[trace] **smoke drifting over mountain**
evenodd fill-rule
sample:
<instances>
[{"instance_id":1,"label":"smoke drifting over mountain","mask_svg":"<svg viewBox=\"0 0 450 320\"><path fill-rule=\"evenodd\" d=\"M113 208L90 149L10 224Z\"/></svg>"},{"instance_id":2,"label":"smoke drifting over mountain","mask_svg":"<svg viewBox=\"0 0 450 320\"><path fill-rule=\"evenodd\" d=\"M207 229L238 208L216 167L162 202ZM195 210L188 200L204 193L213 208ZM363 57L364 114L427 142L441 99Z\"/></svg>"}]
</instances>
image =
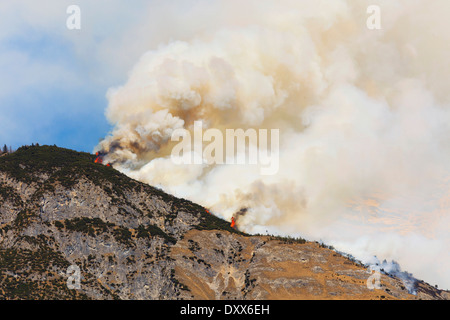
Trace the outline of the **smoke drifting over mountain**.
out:
<instances>
[{"instance_id":1,"label":"smoke drifting over mountain","mask_svg":"<svg viewBox=\"0 0 450 320\"><path fill-rule=\"evenodd\" d=\"M309 239L322 240L360 259L369 260L374 254L383 259L395 259L402 268L427 281L450 289L449 227L450 219L450 103L449 83L450 5L449 1L376 1L381 9L381 30L369 30L366 26L368 2L360 1L295 1L217 1L209 9L228 25L217 29L205 27L206 33L193 35L191 41L171 41L145 53L137 63L123 86L109 89L106 114L115 129L96 148L108 152L105 161L114 163L115 168L138 180L158 186L174 195L190 199L210 208L212 212L229 220L239 209L248 208L244 215L237 215L237 226L246 232L300 235ZM180 128L191 130L198 119L210 128L280 129L279 171L276 175L262 176L257 165L178 165L171 162L170 153L174 144L170 139L173 130ZM202 21L202 16L192 16L193 24Z\"/></svg>"}]
</instances>

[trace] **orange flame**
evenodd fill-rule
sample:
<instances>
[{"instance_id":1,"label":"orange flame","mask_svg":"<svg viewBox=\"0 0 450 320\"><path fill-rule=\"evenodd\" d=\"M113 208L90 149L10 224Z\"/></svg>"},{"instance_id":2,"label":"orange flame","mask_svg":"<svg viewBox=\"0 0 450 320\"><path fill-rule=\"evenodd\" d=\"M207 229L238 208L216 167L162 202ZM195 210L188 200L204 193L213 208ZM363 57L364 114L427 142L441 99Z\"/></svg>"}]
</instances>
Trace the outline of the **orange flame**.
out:
<instances>
[{"instance_id":1,"label":"orange flame","mask_svg":"<svg viewBox=\"0 0 450 320\"><path fill-rule=\"evenodd\" d=\"M94 161L96 163L102 164L102 158L99 154L99 152L96 152L96 157Z\"/></svg>"},{"instance_id":2,"label":"orange flame","mask_svg":"<svg viewBox=\"0 0 450 320\"><path fill-rule=\"evenodd\" d=\"M231 228L234 228L236 223L235 224L235 219L233 216L231 220L231 226L230 224Z\"/></svg>"}]
</instances>

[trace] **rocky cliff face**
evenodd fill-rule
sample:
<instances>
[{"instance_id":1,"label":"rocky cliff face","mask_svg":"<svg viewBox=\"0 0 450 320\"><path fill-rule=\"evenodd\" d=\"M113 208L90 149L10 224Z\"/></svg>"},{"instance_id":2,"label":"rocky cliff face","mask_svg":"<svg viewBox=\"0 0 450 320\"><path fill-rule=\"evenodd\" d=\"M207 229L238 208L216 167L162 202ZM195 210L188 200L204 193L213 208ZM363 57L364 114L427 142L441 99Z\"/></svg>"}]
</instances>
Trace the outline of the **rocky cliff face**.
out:
<instances>
[{"instance_id":1,"label":"rocky cliff face","mask_svg":"<svg viewBox=\"0 0 450 320\"><path fill-rule=\"evenodd\" d=\"M410 295L401 280L391 275L381 274L381 289L369 290L365 282L370 275L366 267L314 242L265 236L251 236L232 229L228 223L208 213L206 209L189 201L173 197L157 189L130 179L112 168L94 163L92 155L54 147L23 147L16 152L0 158L0 298L5 299L434 299L449 298L448 292L441 291L422 282L417 282L417 295ZM66 282L72 274L67 272L71 265L80 270L80 287L70 288Z\"/></svg>"}]
</instances>

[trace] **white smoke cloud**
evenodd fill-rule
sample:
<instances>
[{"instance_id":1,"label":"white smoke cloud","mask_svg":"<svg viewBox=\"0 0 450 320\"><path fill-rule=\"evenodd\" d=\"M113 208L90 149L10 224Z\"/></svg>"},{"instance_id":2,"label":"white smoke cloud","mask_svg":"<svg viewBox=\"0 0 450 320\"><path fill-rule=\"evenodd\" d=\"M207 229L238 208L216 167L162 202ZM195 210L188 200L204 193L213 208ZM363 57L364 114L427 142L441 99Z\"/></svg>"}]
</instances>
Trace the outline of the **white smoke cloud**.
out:
<instances>
[{"instance_id":1,"label":"white smoke cloud","mask_svg":"<svg viewBox=\"0 0 450 320\"><path fill-rule=\"evenodd\" d=\"M414 276L450 289L450 277L446 271L450 268L448 230L450 218L450 95L446 89L450 67L446 53L450 38L447 15L450 5L447 1L378 1L382 11L382 30L366 29L367 1L272 1L268 0L241 4L235 1L215 1L214 10L222 9L220 27L194 36L190 40L170 42L144 54L132 70L128 80L123 86L109 89L106 115L115 128L97 148L109 152L107 157L115 167L132 177L207 206L217 215L229 219L243 207L248 210L236 220L239 228L248 232L274 232L320 239L365 261L374 255L382 259L393 259ZM256 165L175 165L170 158L172 131L179 128L191 130L195 120L201 120L211 128L275 128L280 129L280 160L278 174L263 177ZM204 15L195 16L191 19L197 23Z\"/></svg>"}]
</instances>

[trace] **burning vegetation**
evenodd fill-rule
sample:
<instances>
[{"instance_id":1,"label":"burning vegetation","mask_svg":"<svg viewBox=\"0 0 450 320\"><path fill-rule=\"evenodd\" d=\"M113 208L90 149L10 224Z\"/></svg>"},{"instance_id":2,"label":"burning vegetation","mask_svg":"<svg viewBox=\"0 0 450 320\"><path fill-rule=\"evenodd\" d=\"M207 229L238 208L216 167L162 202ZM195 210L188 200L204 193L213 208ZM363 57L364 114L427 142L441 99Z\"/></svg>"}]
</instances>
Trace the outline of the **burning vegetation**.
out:
<instances>
[{"instance_id":1,"label":"burning vegetation","mask_svg":"<svg viewBox=\"0 0 450 320\"><path fill-rule=\"evenodd\" d=\"M103 157L107 154L104 152L96 152L96 157L94 161L94 163L103 164ZM109 163L106 163L106 166L111 167L111 163L107 162Z\"/></svg>"},{"instance_id":2,"label":"burning vegetation","mask_svg":"<svg viewBox=\"0 0 450 320\"><path fill-rule=\"evenodd\" d=\"M235 228L236 226L236 222L234 217L233 218L232 216L231 221L230 227L232 228Z\"/></svg>"},{"instance_id":3,"label":"burning vegetation","mask_svg":"<svg viewBox=\"0 0 450 320\"><path fill-rule=\"evenodd\" d=\"M231 222L230 227L234 229L237 229L236 222L237 224L237 219L241 216L245 215L247 213L248 209L249 208L243 207L245 208L241 208L238 212L237 211L231 219Z\"/></svg>"},{"instance_id":4,"label":"burning vegetation","mask_svg":"<svg viewBox=\"0 0 450 320\"><path fill-rule=\"evenodd\" d=\"M96 152L96 157L94 161L96 163L102 164L103 160L99 153L100 152Z\"/></svg>"}]
</instances>

